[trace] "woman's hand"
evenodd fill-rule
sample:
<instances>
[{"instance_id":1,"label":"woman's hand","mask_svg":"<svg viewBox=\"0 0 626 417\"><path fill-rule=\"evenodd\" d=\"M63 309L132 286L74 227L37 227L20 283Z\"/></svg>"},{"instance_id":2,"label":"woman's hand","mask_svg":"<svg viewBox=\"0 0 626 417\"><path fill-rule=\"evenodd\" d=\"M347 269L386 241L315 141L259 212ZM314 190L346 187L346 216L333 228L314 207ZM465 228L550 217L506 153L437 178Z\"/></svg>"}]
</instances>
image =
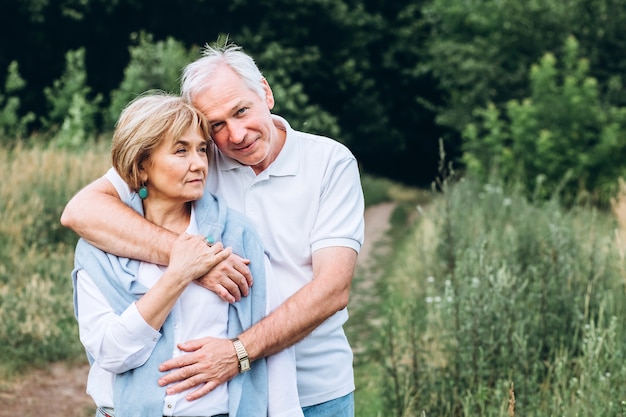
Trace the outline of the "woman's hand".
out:
<instances>
[{"instance_id":1,"label":"woman's hand","mask_svg":"<svg viewBox=\"0 0 626 417\"><path fill-rule=\"evenodd\" d=\"M179 236L174 243L170 256L170 262L168 268L168 272L175 276L181 277L188 283L196 279L204 276L219 264L228 258L232 253L232 248L224 248L221 242L209 245L206 239L200 235L192 235L185 233Z\"/></svg>"}]
</instances>

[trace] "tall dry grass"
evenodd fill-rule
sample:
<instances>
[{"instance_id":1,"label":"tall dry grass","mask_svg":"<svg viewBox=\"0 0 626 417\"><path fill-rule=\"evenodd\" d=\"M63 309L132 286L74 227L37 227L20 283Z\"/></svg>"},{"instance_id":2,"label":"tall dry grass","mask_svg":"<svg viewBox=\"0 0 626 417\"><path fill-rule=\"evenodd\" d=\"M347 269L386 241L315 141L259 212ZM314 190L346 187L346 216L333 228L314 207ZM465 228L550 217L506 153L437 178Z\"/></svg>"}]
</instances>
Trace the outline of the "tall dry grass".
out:
<instances>
[{"instance_id":1,"label":"tall dry grass","mask_svg":"<svg viewBox=\"0 0 626 417\"><path fill-rule=\"evenodd\" d=\"M107 146L103 144L83 152L69 153L63 151L38 147L30 148L0 149L0 256L0 373L9 374L25 366L43 364L53 360L75 357L82 351L78 339L73 313L70 273L73 265L73 251L77 236L60 225L59 218L65 204L74 193L89 182L103 174L110 165Z\"/></svg>"},{"instance_id":2,"label":"tall dry grass","mask_svg":"<svg viewBox=\"0 0 626 417\"><path fill-rule=\"evenodd\" d=\"M619 178L618 191L615 197L611 202L612 211L617 221L618 227L615 232L616 244L621 261L621 273L625 288L626 286L626 182L623 178Z\"/></svg>"},{"instance_id":3,"label":"tall dry grass","mask_svg":"<svg viewBox=\"0 0 626 417\"><path fill-rule=\"evenodd\" d=\"M585 206L564 208L557 201L529 200L515 187L494 183L482 184L467 180L455 183L434 199L388 261L380 290L384 315L378 338L372 337L373 352L366 384L357 379L357 407L362 417L395 416L459 417L464 416L502 417L517 415L526 417L584 415L626 415L626 361L624 262L617 256L614 236L616 225L613 213ZM625 188L617 199L613 210L621 216L623 234L626 194Z\"/></svg>"}]
</instances>

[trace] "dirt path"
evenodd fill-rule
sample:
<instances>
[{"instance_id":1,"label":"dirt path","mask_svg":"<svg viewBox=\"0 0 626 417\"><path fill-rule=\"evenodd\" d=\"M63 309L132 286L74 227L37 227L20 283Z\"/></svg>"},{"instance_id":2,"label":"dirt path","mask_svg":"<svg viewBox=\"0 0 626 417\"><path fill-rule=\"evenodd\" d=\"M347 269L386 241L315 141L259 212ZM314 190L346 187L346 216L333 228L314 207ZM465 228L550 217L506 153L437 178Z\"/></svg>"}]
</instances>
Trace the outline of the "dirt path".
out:
<instances>
[{"instance_id":1,"label":"dirt path","mask_svg":"<svg viewBox=\"0 0 626 417\"><path fill-rule=\"evenodd\" d=\"M54 363L46 370L34 370L12 382L0 382L0 417L38 417L48 415L57 415L65 417L85 417L94 416L95 408L91 399L85 392L89 367L87 363L79 364ZM368 209L365 214L365 242L359 255L358 272L360 279L356 279L353 284L351 303L356 308L371 297L375 297L375 288L373 284L380 273L373 270L373 259L386 249L385 234L388 228L388 220L394 206L390 204L380 204Z\"/></svg>"},{"instance_id":2,"label":"dirt path","mask_svg":"<svg viewBox=\"0 0 626 417\"><path fill-rule=\"evenodd\" d=\"M385 256L390 247L387 232L390 226L389 220L395 207L394 203L382 203L367 209L365 213L365 241L360 252L355 277L352 284L350 300L348 308L351 317L346 328L355 357L355 367L361 360L368 360L367 346L373 329L380 325L380 315L377 307L380 303L379 287L375 284L383 277L384 271L378 258Z\"/></svg>"},{"instance_id":3,"label":"dirt path","mask_svg":"<svg viewBox=\"0 0 626 417\"><path fill-rule=\"evenodd\" d=\"M45 370L34 370L8 385L0 385L0 398L1 402L0 417L37 417L49 415L54 415L70 417L86 417L95 415L95 409L91 397L85 393L88 368L86 363L81 365L61 363L55 363Z\"/></svg>"}]
</instances>

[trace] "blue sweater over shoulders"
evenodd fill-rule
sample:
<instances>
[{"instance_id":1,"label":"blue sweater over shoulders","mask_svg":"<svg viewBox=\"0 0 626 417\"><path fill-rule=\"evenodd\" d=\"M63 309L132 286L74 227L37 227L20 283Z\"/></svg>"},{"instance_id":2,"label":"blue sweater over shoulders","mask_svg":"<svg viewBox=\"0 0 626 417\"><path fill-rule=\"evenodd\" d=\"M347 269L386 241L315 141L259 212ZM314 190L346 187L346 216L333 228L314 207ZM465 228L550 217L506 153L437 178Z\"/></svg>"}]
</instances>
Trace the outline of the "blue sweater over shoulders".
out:
<instances>
[{"instance_id":1,"label":"blue sweater over shoulders","mask_svg":"<svg viewBox=\"0 0 626 417\"><path fill-rule=\"evenodd\" d=\"M266 306L266 285L264 263L264 252L260 238L244 215L227 207L225 203L215 195L206 193L203 198L194 203L199 232L203 235L222 242L225 247L232 247L233 252L251 261L249 266L254 280L254 287L249 296L229 305L228 337L235 337L265 316ZM115 376L114 403L116 417L141 417L162 416L166 388L158 386L158 379L164 374L158 371L158 365L170 358L174 347L174 330L170 313L160 331L162 335L146 364ZM74 268L72 278L76 289L77 272L83 268L106 297L116 314L121 314L132 303L139 299L147 290L137 279L140 261L116 256L104 252L80 238L76 247ZM256 360L250 371L236 376L228 383L229 405L229 415L240 417L266 417L268 405L267 369L265 359ZM127 204L143 215L141 199L134 192ZM74 289L74 307L77 320L79 315ZM245 391L245 401L241 396ZM88 357L92 364L94 358Z\"/></svg>"}]
</instances>

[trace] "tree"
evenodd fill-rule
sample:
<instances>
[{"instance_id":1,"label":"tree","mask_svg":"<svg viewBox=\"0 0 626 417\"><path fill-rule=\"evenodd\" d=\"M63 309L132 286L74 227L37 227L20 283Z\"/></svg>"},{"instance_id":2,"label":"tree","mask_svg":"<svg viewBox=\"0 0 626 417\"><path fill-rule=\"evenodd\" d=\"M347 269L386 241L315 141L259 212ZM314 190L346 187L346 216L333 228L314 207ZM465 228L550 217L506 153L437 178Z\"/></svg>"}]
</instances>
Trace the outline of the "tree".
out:
<instances>
[{"instance_id":1,"label":"tree","mask_svg":"<svg viewBox=\"0 0 626 417\"><path fill-rule=\"evenodd\" d=\"M44 92L48 104L49 110L46 117L42 118L42 125L47 128L57 146L66 147L77 147L97 134L97 122L96 118L100 111L99 105L102 99L100 93L91 98L91 89L87 84L87 76L85 66L85 52L84 47L74 51L69 51L66 55L66 66L65 71L60 78L54 81L52 87L45 87Z\"/></svg>"},{"instance_id":2,"label":"tree","mask_svg":"<svg viewBox=\"0 0 626 417\"><path fill-rule=\"evenodd\" d=\"M10 144L13 139L23 139L27 133L28 124L34 120L35 116L32 112L28 112L24 115L20 115L20 109L21 103L20 99L16 94L26 87L26 83L21 77L19 73L19 66L17 62L13 60L8 67L6 80L4 88L4 94L0 93L0 106L4 105L0 110L0 143L5 144Z\"/></svg>"},{"instance_id":3,"label":"tree","mask_svg":"<svg viewBox=\"0 0 626 417\"><path fill-rule=\"evenodd\" d=\"M589 60L580 57L579 45L575 37L569 37L565 43L561 66L553 54L546 53L538 64L533 65L530 71L531 96L522 100L508 101L504 115L492 104L476 113L482 122L469 124L464 133L464 150L463 159L469 173L486 180L493 166L506 179L524 178L528 191L532 191L538 178L543 180L542 196L546 196L562 190L566 201L571 202L585 193L590 193L593 200L607 204L617 185L617 178L626 174L626 107L619 107L608 104L601 99L597 80L589 75Z\"/></svg>"},{"instance_id":4,"label":"tree","mask_svg":"<svg viewBox=\"0 0 626 417\"><path fill-rule=\"evenodd\" d=\"M105 115L105 129L112 129L121 111L132 99L149 90L156 89L178 94L181 71L184 66L196 58L196 54L188 51L182 43L170 37L162 41L154 41L153 35L145 32L131 34L131 46L129 47L130 61L124 70L124 77L119 87L110 93L110 104Z\"/></svg>"}]
</instances>

